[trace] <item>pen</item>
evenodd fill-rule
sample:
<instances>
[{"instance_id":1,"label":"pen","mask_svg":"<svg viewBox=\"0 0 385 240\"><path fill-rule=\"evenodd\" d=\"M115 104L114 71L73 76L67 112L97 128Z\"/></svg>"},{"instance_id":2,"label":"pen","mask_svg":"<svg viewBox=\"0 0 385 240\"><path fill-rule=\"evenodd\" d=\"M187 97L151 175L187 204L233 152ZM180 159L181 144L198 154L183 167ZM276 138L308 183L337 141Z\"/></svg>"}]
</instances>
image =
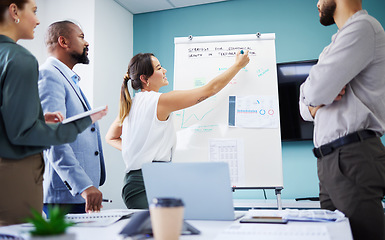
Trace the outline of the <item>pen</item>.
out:
<instances>
[{"instance_id":1,"label":"pen","mask_svg":"<svg viewBox=\"0 0 385 240\"><path fill-rule=\"evenodd\" d=\"M242 50L239 52L242 54L244 54L244 51Z\"/></svg>"},{"instance_id":2,"label":"pen","mask_svg":"<svg viewBox=\"0 0 385 240\"><path fill-rule=\"evenodd\" d=\"M102 199L102 202L107 202L111 203L113 201L109 199Z\"/></svg>"},{"instance_id":3,"label":"pen","mask_svg":"<svg viewBox=\"0 0 385 240\"><path fill-rule=\"evenodd\" d=\"M303 198L297 198L294 200L298 201L305 200L315 201L319 201L319 197L307 197Z\"/></svg>"}]
</instances>

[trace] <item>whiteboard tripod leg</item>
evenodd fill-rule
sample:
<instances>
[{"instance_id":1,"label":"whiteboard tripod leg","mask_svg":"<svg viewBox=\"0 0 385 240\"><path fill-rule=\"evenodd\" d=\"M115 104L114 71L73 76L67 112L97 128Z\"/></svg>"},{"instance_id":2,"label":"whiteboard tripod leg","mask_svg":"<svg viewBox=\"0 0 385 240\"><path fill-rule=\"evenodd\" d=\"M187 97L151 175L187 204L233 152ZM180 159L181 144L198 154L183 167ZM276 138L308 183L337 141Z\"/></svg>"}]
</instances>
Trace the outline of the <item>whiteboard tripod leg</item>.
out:
<instances>
[{"instance_id":1,"label":"whiteboard tripod leg","mask_svg":"<svg viewBox=\"0 0 385 240\"><path fill-rule=\"evenodd\" d=\"M277 198L277 202L278 210L282 210L282 205L281 196L281 192L282 188L277 188L276 187L275 192Z\"/></svg>"}]
</instances>

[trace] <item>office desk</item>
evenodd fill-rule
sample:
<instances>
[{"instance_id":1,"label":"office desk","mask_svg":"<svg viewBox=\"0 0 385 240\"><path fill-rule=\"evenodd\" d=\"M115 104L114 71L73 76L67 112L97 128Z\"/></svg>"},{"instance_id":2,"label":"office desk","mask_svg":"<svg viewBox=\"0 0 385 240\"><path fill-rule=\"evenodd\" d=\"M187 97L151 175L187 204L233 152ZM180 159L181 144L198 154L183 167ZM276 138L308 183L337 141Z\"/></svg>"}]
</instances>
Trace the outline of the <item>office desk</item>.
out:
<instances>
[{"instance_id":1,"label":"office desk","mask_svg":"<svg viewBox=\"0 0 385 240\"><path fill-rule=\"evenodd\" d=\"M296 228L306 229L306 227L326 228L329 236L327 239L334 240L352 240L349 222L346 218L344 221L338 222L317 223L313 222L290 222L287 224L246 224L251 227L259 231L260 228L262 231L268 229L273 230L275 234L282 232L286 232L291 229ZM76 240L122 240L123 238L119 236L119 233L124 226L128 223L130 219L126 219L105 227L69 227L68 232L76 233ZM234 226L241 225L245 225L239 223L239 220L233 221L205 221L189 220L188 222L201 231L200 235L181 236L179 240L219 240L217 237L227 229ZM11 225L13 226L0 227L0 233L6 233L15 235L27 232L30 228L20 225ZM274 237L274 233L267 238L262 238L273 240L292 239L294 238L286 238L279 234ZM295 239L311 239L313 238L304 238L296 237ZM241 236L236 238L237 240L244 239ZM224 240L223 235L220 236L221 240ZM326 239L318 237L314 239Z\"/></svg>"},{"instance_id":2,"label":"office desk","mask_svg":"<svg viewBox=\"0 0 385 240\"><path fill-rule=\"evenodd\" d=\"M335 223L326 223L294 222L290 222L287 224L245 224L251 227L256 228L256 232L260 230L265 231L269 227L274 230L275 236L271 235L270 236L271 232L265 235L258 236L259 238L247 236L243 234L235 237L229 238L227 239L236 240L245 240L243 239L252 240L258 239L281 240L289 239L304 240L312 240L312 238L301 236L297 236L291 235L292 238L284 237L282 233L289 228L296 227L305 228L308 226L326 226L328 232L331 240L353 240L350 229L349 221L346 218L346 221ZM202 234L198 236L182 236L179 240L225 240L223 232L230 227L238 225L245 225L238 223L239 221L234 222L220 221L187 221L202 232Z\"/></svg>"}]
</instances>

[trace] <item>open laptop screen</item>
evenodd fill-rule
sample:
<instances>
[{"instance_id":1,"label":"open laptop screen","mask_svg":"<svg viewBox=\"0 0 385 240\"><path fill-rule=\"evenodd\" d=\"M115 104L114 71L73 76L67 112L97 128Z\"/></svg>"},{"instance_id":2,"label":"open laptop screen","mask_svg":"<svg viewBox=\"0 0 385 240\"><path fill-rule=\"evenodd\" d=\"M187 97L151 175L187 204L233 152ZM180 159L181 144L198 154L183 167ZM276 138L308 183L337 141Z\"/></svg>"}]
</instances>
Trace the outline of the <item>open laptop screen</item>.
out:
<instances>
[{"instance_id":1,"label":"open laptop screen","mask_svg":"<svg viewBox=\"0 0 385 240\"><path fill-rule=\"evenodd\" d=\"M234 220L234 211L228 163L222 162L198 162L196 163L154 163L144 164L142 168L148 202L150 203L154 197L174 197L182 199L185 205L185 209L184 218L190 220Z\"/></svg>"}]
</instances>

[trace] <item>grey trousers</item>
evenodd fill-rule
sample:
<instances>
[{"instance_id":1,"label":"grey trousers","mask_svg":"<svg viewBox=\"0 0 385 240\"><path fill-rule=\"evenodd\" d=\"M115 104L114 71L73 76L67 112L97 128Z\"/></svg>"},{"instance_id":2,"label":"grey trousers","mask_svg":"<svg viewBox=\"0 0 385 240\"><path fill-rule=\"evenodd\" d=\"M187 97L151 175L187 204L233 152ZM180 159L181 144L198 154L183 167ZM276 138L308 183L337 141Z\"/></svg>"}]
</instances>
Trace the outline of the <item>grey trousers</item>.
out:
<instances>
[{"instance_id":1,"label":"grey trousers","mask_svg":"<svg viewBox=\"0 0 385 240\"><path fill-rule=\"evenodd\" d=\"M43 202L43 187L42 185L44 169L44 162L42 154L36 154L22 159L10 159L0 158L0 190L1 194L0 201L0 226L15 224L26 222L26 218L32 217L31 209L35 209L38 213L42 212Z\"/></svg>"},{"instance_id":2,"label":"grey trousers","mask_svg":"<svg viewBox=\"0 0 385 240\"><path fill-rule=\"evenodd\" d=\"M374 137L355 143L343 146L337 149L332 153L317 160L320 193L319 193L321 208L325 209L334 210L338 209L346 215L349 219L354 240L368 239L375 240L385 240L385 226L384 211L382 205L385 189L385 148L381 142L380 138Z\"/></svg>"}]
</instances>

